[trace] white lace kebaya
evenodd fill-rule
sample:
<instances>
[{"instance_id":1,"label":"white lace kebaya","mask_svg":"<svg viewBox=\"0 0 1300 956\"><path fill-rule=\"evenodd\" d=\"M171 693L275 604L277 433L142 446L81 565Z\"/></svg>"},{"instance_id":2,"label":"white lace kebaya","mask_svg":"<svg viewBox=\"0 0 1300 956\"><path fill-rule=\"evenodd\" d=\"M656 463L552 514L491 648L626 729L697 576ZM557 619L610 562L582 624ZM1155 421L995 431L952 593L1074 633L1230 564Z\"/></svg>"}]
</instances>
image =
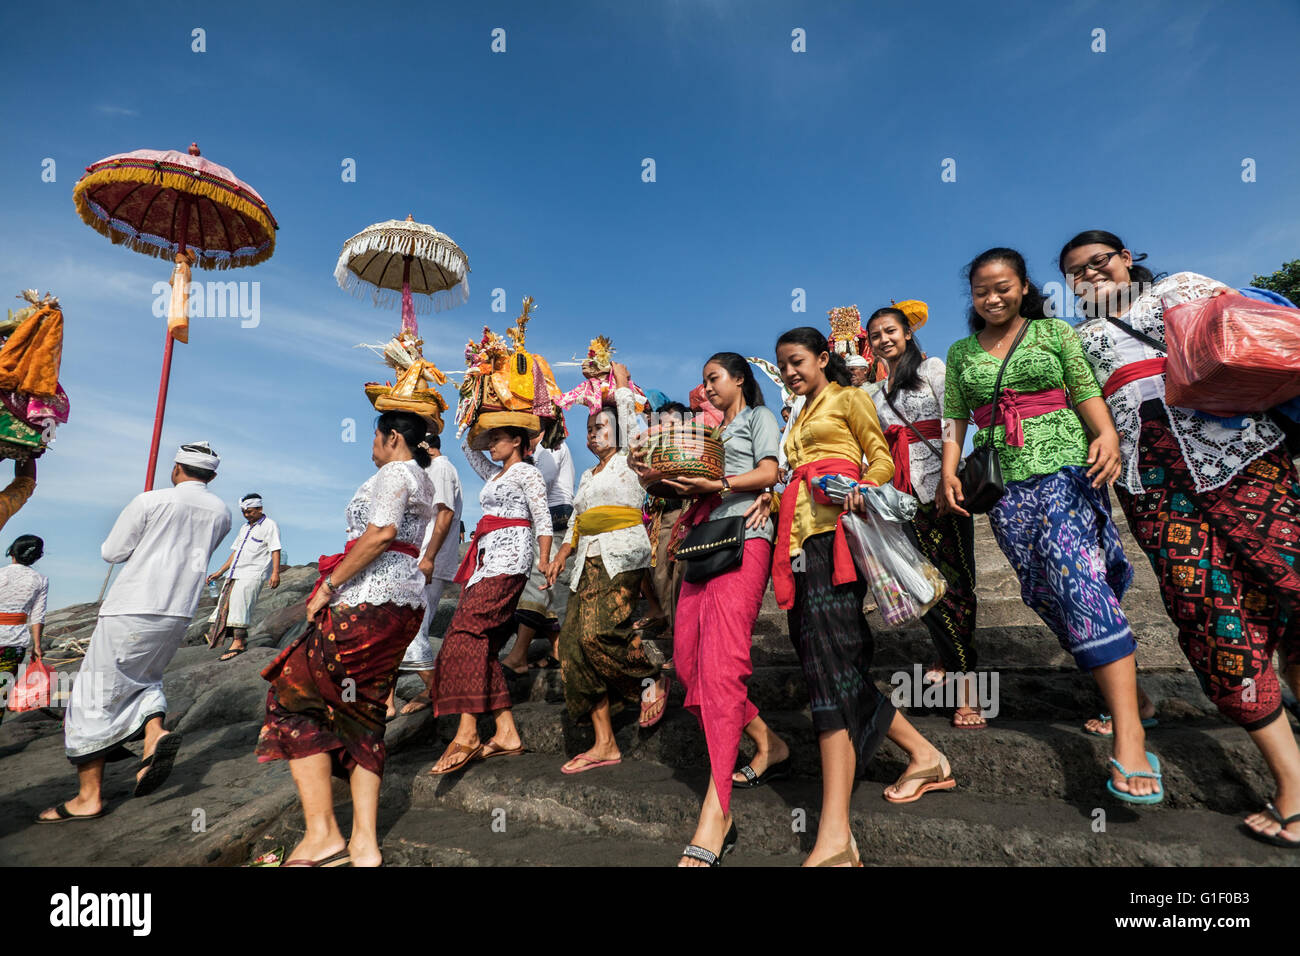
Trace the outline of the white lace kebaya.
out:
<instances>
[{"instance_id":1,"label":"white lace kebaya","mask_svg":"<svg viewBox=\"0 0 1300 956\"><path fill-rule=\"evenodd\" d=\"M362 484L346 508L347 540L360 538L369 524L382 527L397 525L397 540L420 549L426 528L433 515L433 487L426 473L414 460L388 462ZM424 608L425 579L418 567L419 558L394 551L385 551L359 572L342 584L331 598L331 604L349 605L392 603Z\"/></svg>"},{"instance_id":2,"label":"white lace kebaya","mask_svg":"<svg viewBox=\"0 0 1300 956\"><path fill-rule=\"evenodd\" d=\"M924 360L918 368L920 383L916 389L898 390L893 397L893 406L913 424L928 419L943 420L943 410L945 379L945 366L943 360L933 356ZM909 448L909 460L912 482L918 501L928 504L934 501L942 469L942 459L909 430L912 442ZM891 425L906 426L885 396L887 382L872 383L869 393L875 405L882 432ZM941 439L931 439L929 443L942 451Z\"/></svg>"},{"instance_id":3,"label":"white lace kebaya","mask_svg":"<svg viewBox=\"0 0 1300 956\"><path fill-rule=\"evenodd\" d=\"M1283 441L1283 432L1263 415L1247 415L1244 429L1229 427L1219 421L1198 416L1193 410L1165 404L1165 376L1161 374L1125 384L1107 399L1119 436L1123 470L1118 483L1133 495L1144 493L1138 465L1138 439L1141 427L1140 406L1148 399L1157 398L1167 410L1170 426L1199 492L1223 487L1247 465ZM1217 290L1227 288L1224 284L1195 273L1185 272L1165 277L1136 299L1121 320L1158 342L1165 343L1163 300L1180 303L1209 297ZM1133 362L1159 357L1160 353L1103 318L1090 318L1075 327L1101 387L1118 368Z\"/></svg>"},{"instance_id":4,"label":"white lace kebaya","mask_svg":"<svg viewBox=\"0 0 1300 956\"><path fill-rule=\"evenodd\" d=\"M534 558L534 539L553 534L545 481L537 467L520 461L502 473L502 467L486 458L484 453L469 448L468 433L462 441L462 449L471 466L485 483L479 497L482 514L499 517L531 519L532 527L517 526L498 529L483 536L478 542L478 566L463 587L468 588L484 578L499 575L528 575L532 570Z\"/></svg>"}]
</instances>

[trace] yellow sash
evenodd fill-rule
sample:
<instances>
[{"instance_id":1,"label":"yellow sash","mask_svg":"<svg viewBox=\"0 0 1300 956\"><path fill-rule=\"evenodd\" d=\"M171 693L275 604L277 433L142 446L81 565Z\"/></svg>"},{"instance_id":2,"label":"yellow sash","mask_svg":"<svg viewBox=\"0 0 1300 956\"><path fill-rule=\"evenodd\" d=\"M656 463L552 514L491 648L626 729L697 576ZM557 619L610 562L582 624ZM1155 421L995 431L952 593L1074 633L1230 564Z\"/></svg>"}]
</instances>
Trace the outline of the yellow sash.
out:
<instances>
[{"instance_id":1,"label":"yellow sash","mask_svg":"<svg viewBox=\"0 0 1300 956\"><path fill-rule=\"evenodd\" d=\"M627 506L594 506L577 515L572 545L576 552L581 535L593 535L620 529L636 527L643 522L641 509Z\"/></svg>"}]
</instances>

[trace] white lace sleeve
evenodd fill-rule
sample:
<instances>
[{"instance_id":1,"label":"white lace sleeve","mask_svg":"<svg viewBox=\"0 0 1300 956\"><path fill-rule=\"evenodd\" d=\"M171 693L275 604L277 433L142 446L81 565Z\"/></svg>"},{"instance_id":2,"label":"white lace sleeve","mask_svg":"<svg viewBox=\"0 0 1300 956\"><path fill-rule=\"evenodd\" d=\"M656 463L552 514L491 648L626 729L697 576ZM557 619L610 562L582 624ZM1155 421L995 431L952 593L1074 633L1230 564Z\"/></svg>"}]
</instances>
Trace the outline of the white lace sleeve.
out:
<instances>
[{"instance_id":1,"label":"white lace sleeve","mask_svg":"<svg viewBox=\"0 0 1300 956\"><path fill-rule=\"evenodd\" d=\"M518 482L525 495L533 524L533 530L536 537L552 536L553 532L548 504L545 481L536 467L515 465L512 471L520 469Z\"/></svg>"},{"instance_id":2,"label":"white lace sleeve","mask_svg":"<svg viewBox=\"0 0 1300 956\"><path fill-rule=\"evenodd\" d=\"M472 449L469 444L469 433L467 432L461 442L462 451L473 470L485 481L493 479L501 470L501 466L489 461L482 452Z\"/></svg>"},{"instance_id":3,"label":"white lace sleeve","mask_svg":"<svg viewBox=\"0 0 1300 956\"><path fill-rule=\"evenodd\" d=\"M630 388L622 387L615 390L615 400L617 409L620 450L628 450L630 437L637 424L635 409L635 400Z\"/></svg>"},{"instance_id":4,"label":"white lace sleeve","mask_svg":"<svg viewBox=\"0 0 1300 956\"><path fill-rule=\"evenodd\" d=\"M942 410L944 406L944 395L946 379L946 370L943 360L936 357L924 360L918 371L921 377L928 385L936 400L942 419Z\"/></svg>"},{"instance_id":5,"label":"white lace sleeve","mask_svg":"<svg viewBox=\"0 0 1300 956\"><path fill-rule=\"evenodd\" d=\"M409 474L400 462L391 462L380 468L373 490L368 519L368 523L376 527L397 526L405 513L412 490L409 483Z\"/></svg>"},{"instance_id":6,"label":"white lace sleeve","mask_svg":"<svg viewBox=\"0 0 1300 956\"><path fill-rule=\"evenodd\" d=\"M48 592L48 578L42 575L36 594L32 610L29 614L29 624L43 624L45 616Z\"/></svg>"}]
</instances>

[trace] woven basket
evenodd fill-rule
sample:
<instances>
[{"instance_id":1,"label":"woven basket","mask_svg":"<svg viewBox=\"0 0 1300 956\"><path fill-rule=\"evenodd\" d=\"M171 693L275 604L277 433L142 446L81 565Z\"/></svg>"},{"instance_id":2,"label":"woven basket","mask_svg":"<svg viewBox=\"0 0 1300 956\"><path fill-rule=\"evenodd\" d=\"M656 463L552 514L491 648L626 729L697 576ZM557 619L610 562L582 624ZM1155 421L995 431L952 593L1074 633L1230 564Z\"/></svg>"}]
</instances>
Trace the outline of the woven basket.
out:
<instances>
[{"instance_id":1,"label":"woven basket","mask_svg":"<svg viewBox=\"0 0 1300 956\"><path fill-rule=\"evenodd\" d=\"M711 430L689 426L671 425L659 425L647 429L645 436L648 452L647 460L650 467L668 478L685 477L699 477L718 479L723 476L725 467L723 444L719 439L712 437Z\"/></svg>"}]
</instances>

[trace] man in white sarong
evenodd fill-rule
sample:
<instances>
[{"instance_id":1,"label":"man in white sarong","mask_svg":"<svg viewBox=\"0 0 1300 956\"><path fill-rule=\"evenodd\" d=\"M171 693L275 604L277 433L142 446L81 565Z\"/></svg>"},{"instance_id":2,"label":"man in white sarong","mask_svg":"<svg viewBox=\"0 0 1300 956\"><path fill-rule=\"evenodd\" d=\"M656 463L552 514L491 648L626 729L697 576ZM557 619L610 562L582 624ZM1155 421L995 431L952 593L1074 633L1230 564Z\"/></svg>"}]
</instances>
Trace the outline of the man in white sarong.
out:
<instances>
[{"instance_id":1,"label":"man in white sarong","mask_svg":"<svg viewBox=\"0 0 1300 956\"><path fill-rule=\"evenodd\" d=\"M86 655L74 684L65 719L65 751L78 770L79 795L40 814L37 822L56 823L103 816L102 783L105 762L133 756L122 744L144 737L143 754L133 796L142 796L157 790L171 771L182 735L162 729L167 706L162 687L163 673L181 643L201 595L212 554L231 528L231 511L205 486L216 476L219 458L205 442L181 446L171 476L173 487L141 493L125 507L100 549L105 561L125 564L102 606Z\"/></svg>"},{"instance_id":2,"label":"man in white sarong","mask_svg":"<svg viewBox=\"0 0 1300 956\"><path fill-rule=\"evenodd\" d=\"M252 492L240 500L241 511L247 523L234 538L230 556L218 571L208 575L206 582L210 583L230 571L230 576L209 619L208 645L214 647L228 635L231 640L229 650L219 658L223 662L234 659L245 651L251 615L265 582L274 590L280 583L281 542L277 523L264 513L262 496Z\"/></svg>"}]
</instances>

